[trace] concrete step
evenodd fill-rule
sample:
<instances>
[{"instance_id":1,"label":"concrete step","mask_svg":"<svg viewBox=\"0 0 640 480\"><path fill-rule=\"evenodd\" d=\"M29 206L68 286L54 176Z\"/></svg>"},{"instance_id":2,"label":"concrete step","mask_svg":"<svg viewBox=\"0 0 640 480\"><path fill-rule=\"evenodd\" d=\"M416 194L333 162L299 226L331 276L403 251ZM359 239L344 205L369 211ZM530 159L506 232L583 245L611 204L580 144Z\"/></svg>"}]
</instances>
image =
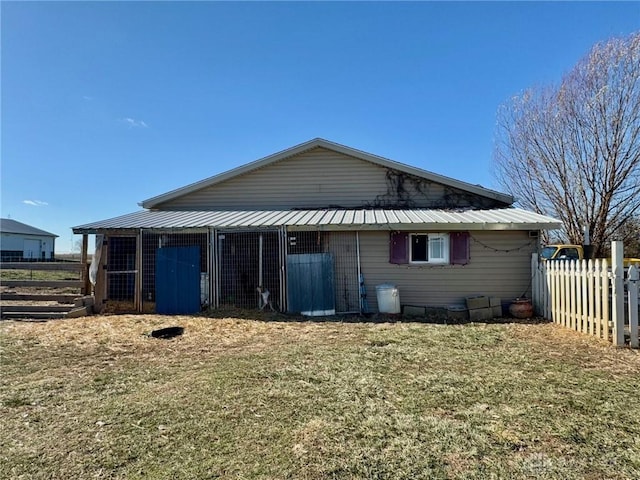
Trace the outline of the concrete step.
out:
<instances>
[{"instance_id":1,"label":"concrete step","mask_svg":"<svg viewBox=\"0 0 640 480\"><path fill-rule=\"evenodd\" d=\"M0 286L11 287L38 287L61 288L71 287L79 289L83 287L83 282L78 280L0 280Z\"/></svg>"},{"instance_id":2,"label":"concrete step","mask_svg":"<svg viewBox=\"0 0 640 480\"><path fill-rule=\"evenodd\" d=\"M72 318L87 316L93 314L93 306L53 305L4 305L0 307L0 317L4 319L21 319L44 320L49 319Z\"/></svg>"},{"instance_id":3,"label":"concrete step","mask_svg":"<svg viewBox=\"0 0 640 480\"><path fill-rule=\"evenodd\" d=\"M53 301L61 303L66 303L73 304L76 299L81 296L78 294L33 294L11 293L0 293L0 300L15 301Z\"/></svg>"},{"instance_id":4,"label":"concrete step","mask_svg":"<svg viewBox=\"0 0 640 480\"><path fill-rule=\"evenodd\" d=\"M28 312L6 311L3 309L0 315L2 319L24 319L37 320L60 319L65 318L68 312Z\"/></svg>"},{"instance_id":5,"label":"concrete step","mask_svg":"<svg viewBox=\"0 0 640 480\"><path fill-rule=\"evenodd\" d=\"M71 311L75 307L72 305L0 305L0 311L5 312L5 311L12 312L67 312Z\"/></svg>"}]
</instances>

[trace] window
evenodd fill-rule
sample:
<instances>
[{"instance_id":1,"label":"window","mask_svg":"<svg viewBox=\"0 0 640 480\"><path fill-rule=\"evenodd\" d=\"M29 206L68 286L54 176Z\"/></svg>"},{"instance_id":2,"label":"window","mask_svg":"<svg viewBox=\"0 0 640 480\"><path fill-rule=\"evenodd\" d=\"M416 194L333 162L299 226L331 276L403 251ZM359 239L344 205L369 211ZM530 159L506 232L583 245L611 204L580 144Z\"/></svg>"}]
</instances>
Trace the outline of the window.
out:
<instances>
[{"instance_id":1,"label":"window","mask_svg":"<svg viewBox=\"0 0 640 480\"><path fill-rule=\"evenodd\" d=\"M579 260L580 256L577 249L575 248L570 248L566 247L568 248L561 248L556 257L557 259L568 260Z\"/></svg>"},{"instance_id":2,"label":"window","mask_svg":"<svg viewBox=\"0 0 640 480\"><path fill-rule=\"evenodd\" d=\"M418 233L392 232L390 238L390 253L389 262L395 264L440 264L464 265L469 263L469 232L435 233Z\"/></svg>"},{"instance_id":3,"label":"window","mask_svg":"<svg viewBox=\"0 0 640 480\"><path fill-rule=\"evenodd\" d=\"M449 263L449 253L448 234L442 233L430 233L428 234L410 234L410 263L433 263L444 264Z\"/></svg>"}]
</instances>

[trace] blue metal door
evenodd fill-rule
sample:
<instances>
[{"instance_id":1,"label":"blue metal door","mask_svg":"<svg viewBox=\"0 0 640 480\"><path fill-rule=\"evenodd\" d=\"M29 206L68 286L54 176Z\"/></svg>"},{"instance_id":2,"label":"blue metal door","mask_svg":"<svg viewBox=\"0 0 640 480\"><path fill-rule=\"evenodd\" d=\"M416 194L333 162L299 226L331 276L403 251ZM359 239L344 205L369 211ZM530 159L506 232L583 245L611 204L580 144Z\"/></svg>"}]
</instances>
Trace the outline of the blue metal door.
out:
<instances>
[{"instance_id":1,"label":"blue metal door","mask_svg":"<svg viewBox=\"0 0 640 480\"><path fill-rule=\"evenodd\" d=\"M169 247L159 248L156 252L156 269L155 273L156 287L156 312L160 314L192 314L200 311L200 247L196 246L188 247Z\"/></svg>"},{"instance_id":2,"label":"blue metal door","mask_svg":"<svg viewBox=\"0 0 640 480\"><path fill-rule=\"evenodd\" d=\"M335 314L334 266L332 254L328 253L319 253L315 254L290 254L287 258L287 278L288 312L293 313L300 313L314 316Z\"/></svg>"}]
</instances>

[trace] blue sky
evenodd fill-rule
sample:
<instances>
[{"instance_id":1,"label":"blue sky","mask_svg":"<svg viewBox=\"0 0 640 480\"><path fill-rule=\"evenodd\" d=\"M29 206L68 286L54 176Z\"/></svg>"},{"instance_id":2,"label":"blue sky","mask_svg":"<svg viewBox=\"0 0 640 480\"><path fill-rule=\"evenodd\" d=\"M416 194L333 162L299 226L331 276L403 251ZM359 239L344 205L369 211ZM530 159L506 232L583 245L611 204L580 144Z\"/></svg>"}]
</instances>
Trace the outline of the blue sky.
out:
<instances>
[{"instance_id":1,"label":"blue sky","mask_svg":"<svg viewBox=\"0 0 640 480\"><path fill-rule=\"evenodd\" d=\"M530 86L556 83L597 42L640 30L640 2L541 3L537 2L287 3L151 2L5 2L1 2L1 215L59 234L56 251L69 251L74 240L69 227L139 210L138 202L314 138L319 137L468 182L496 188L491 169L496 112L501 103Z\"/></svg>"}]
</instances>

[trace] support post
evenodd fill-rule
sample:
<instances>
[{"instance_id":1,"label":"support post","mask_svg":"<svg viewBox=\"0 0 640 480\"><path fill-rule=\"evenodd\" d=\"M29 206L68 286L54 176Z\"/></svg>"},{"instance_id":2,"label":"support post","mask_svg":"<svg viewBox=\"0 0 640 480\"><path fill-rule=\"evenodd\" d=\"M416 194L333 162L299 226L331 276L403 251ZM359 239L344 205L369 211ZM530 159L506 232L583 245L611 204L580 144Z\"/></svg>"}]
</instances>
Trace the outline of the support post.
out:
<instances>
[{"instance_id":1,"label":"support post","mask_svg":"<svg viewBox=\"0 0 640 480\"><path fill-rule=\"evenodd\" d=\"M639 290L638 285L640 277L639 267L631 265L628 271L628 289L627 287L628 295L629 323L630 331L630 344L631 348L639 348L640 344L639 332L638 305L638 300Z\"/></svg>"},{"instance_id":2,"label":"support post","mask_svg":"<svg viewBox=\"0 0 640 480\"><path fill-rule=\"evenodd\" d=\"M366 313L364 307L364 301L365 303L364 294L363 290L364 286L363 278L361 270L360 245L359 233L360 232L356 231L356 243L357 265L357 270L359 290L359 308L360 314Z\"/></svg>"},{"instance_id":3,"label":"support post","mask_svg":"<svg viewBox=\"0 0 640 480\"><path fill-rule=\"evenodd\" d=\"M207 256L208 286L208 309L214 308L217 304L215 298L214 286L215 272L215 241L216 235L214 229L210 227L207 234L208 241Z\"/></svg>"},{"instance_id":4,"label":"support post","mask_svg":"<svg viewBox=\"0 0 640 480\"><path fill-rule=\"evenodd\" d=\"M287 270L286 272L288 245L287 230L286 226L282 226L279 234L280 250L280 311L285 313L288 309L287 302L288 302L287 291L288 284L287 283Z\"/></svg>"},{"instance_id":5,"label":"support post","mask_svg":"<svg viewBox=\"0 0 640 480\"><path fill-rule=\"evenodd\" d=\"M263 236L261 232L259 235L259 252L258 264L259 262L258 269L258 286L260 289L260 295L258 295L258 308L263 307L262 302L262 298L261 294L264 288L263 281Z\"/></svg>"},{"instance_id":6,"label":"support post","mask_svg":"<svg viewBox=\"0 0 640 480\"><path fill-rule=\"evenodd\" d=\"M624 338L624 292L623 247L623 242L619 241L613 241L611 249L612 253L612 310L613 332L613 345L622 347L625 343Z\"/></svg>"},{"instance_id":7,"label":"support post","mask_svg":"<svg viewBox=\"0 0 640 480\"><path fill-rule=\"evenodd\" d=\"M100 247L101 251L96 278L96 283L94 288L95 302L94 308L96 313L100 313L104 310L105 302L107 295L107 286L108 244L109 238L105 235ZM96 241L97 244L101 242Z\"/></svg>"},{"instance_id":8,"label":"support post","mask_svg":"<svg viewBox=\"0 0 640 480\"><path fill-rule=\"evenodd\" d=\"M140 228L136 240L136 267L135 288L134 305L139 313L143 313L143 244L143 230Z\"/></svg>"},{"instance_id":9,"label":"support post","mask_svg":"<svg viewBox=\"0 0 640 480\"><path fill-rule=\"evenodd\" d=\"M89 265L87 261L88 257L88 234L82 234L81 260L82 267L81 272L83 285L82 290L83 295L91 295L91 285L89 277Z\"/></svg>"},{"instance_id":10,"label":"support post","mask_svg":"<svg viewBox=\"0 0 640 480\"><path fill-rule=\"evenodd\" d=\"M539 285L540 277L538 267L538 255L534 252L531 257L530 273L532 281L531 280L531 285L532 301L534 309L534 313L537 315L544 315L541 299L542 299L541 290Z\"/></svg>"}]
</instances>

